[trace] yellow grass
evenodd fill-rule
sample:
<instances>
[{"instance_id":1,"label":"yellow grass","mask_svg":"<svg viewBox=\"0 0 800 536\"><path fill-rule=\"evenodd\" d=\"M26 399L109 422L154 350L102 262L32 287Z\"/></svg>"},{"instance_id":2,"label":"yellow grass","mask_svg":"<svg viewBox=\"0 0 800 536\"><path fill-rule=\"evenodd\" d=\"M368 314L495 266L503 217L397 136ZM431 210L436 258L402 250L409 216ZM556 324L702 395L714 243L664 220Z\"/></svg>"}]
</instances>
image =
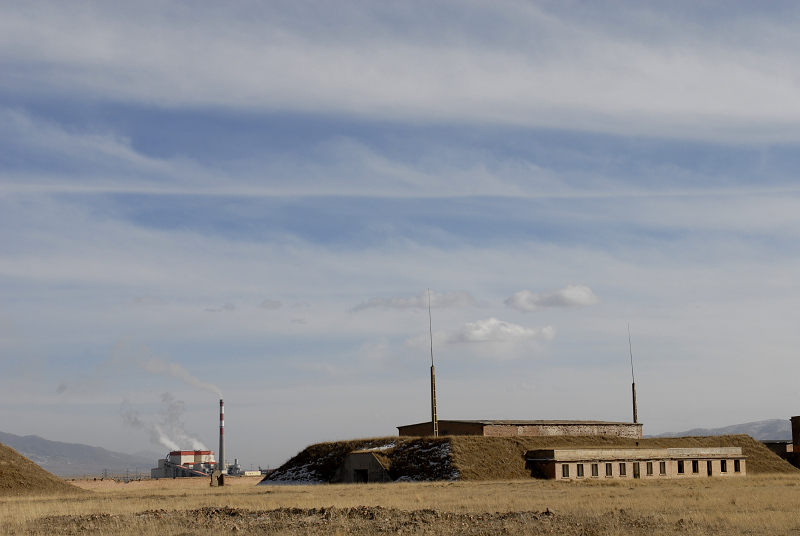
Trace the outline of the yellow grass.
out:
<instances>
[{"instance_id":1,"label":"yellow grass","mask_svg":"<svg viewBox=\"0 0 800 536\"><path fill-rule=\"evenodd\" d=\"M47 534L61 522L47 516L86 516L92 514L123 516L118 520L97 521L74 533L126 535L139 533L184 534L210 534L214 532L187 531L180 524L151 526L134 515L150 510L187 511L210 506L265 511L281 508L350 508L360 506L379 506L404 511L435 510L458 513L511 512L542 512L549 509L559 516L573 516L586 526L620 515L651 520L664 530L648 531L652 534L694 533L759 534L786 534L800 529L800 475L755 475L742 478L720 478L687 480L560 483L538 480L299 486L255 486L258 478L229 478L230 485L223 488L210 488L206 479L182 479L121 483L88 481L75 483L93 492L70 496L0 498L0 531L7 534Z\"/></svg>"}]
</instances>

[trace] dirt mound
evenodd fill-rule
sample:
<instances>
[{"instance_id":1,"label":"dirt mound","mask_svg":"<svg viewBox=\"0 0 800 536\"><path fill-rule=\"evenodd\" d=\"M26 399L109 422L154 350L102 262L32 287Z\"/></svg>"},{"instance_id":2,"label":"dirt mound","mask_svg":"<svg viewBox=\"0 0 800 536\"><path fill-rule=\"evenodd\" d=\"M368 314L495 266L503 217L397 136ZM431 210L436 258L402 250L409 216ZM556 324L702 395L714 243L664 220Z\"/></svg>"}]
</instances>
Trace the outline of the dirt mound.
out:
<instances>
[{"instance_id":1,"label":"dirt mound","mask_svg":"<svg viewBox=\"0 0 800 536\"><path fill-rule=\"evenodd\" d=\"M10 447L0 444L0 496L73 493L84 493L83 490L71 485L60 478L48 472Z\"/></svg>"},{"instance_id":2,"label":"dirt mound","mask_svg":"<svg viewBox=\"0 0 800 536\"><path fill-rule=\"evenodd\" d=\"M481 436L450 436L435 438L392 437L321 443L309 446L263 480L263 484L278 483L329 483L349 452L371 449L377 455L393 480L399 479L416 481L445 480L498 480L531 478L530 471L525 468L525 453L530 450L563 447L577 448L642 447L660 448L673 447L708 447L731 446L741 447L747 459L747 472L751 474L776 473L794 473L799 471L766 448L762 443L746 435L635 439L606 436L485 437Z\"/></svg>"},{"instance_id":3,"label":"dirt mound","mask_svg":"<svg viewBox=\"0 0 800 536\"><path fill-rule=\"evenodd\" d=\"M306 448L261 481L265 484L276 483L324 483L331 482L337 469L342 465L346 456L353 451L372 451L377 455L393 480L401 479L419 481L442 480L454 480L458 478L451 465L449 438L410 438L389 437L314 444Z\"/></svg>"},{"instance_id":4,"label":"dirt mound","mask_svg":"<svg viewBox=\"0 0 800 536\"><path fill-rule=\"evenodd\" d=\"M406 511L376 506L359 506L351 508L282 508L274 510L260 511L226 507L210 507L186 511L160 510L121 515L98 514L45 517L30 523L26 528L30 534L52 533L71 534L186 534L213 535L222 533L312 535L323 533L372 536L378 534L441 534L445 535L482 534L534 535L555 534L563 535L610 534L632 535L646 533L700 533L715 532L712 528L680 520L676 526L651 516L633 516L621 511L598 515L561 515L548 510L495 513L459 513L430 509Z\"/></svg>"},{"instance_id":5,"label":"dirt mound","mask_svg":"<svg viewBox=\"0 0 800 536\"><path fill-rule=\"evenodd\" d=\"M525 453L529 450L563 447L573 448L646 447L652 448L733 446L742 448L742 452L747 458L747 472L751 474L768 473L793 473L799 471L766 448L762 443L746 435L635 439L606 436L554 436L505 438L476 436L450 436L453 465L460 475L462 480L486 480L530 478L530 472L525 469Z\"/></svg>"}]
</instances>

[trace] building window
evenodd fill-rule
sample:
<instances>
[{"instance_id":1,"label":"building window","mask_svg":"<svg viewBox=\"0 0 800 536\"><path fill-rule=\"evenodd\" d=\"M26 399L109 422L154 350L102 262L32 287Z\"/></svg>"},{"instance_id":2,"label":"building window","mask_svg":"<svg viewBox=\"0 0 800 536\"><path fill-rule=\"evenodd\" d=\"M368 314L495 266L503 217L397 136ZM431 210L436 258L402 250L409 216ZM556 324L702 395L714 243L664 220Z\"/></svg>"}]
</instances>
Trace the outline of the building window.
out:
<instances>
[{"instance_id":1,"label":"building window","mask_svg":"<svg viewBox=\"0 0 800 536\"><path fill-rule=\"evenodd\" d=\"M562 464L562 477L565 478L569 478L569 465L567 464Z\"/></svg>"},{"instance_id":2,"label":"building window","mask_svg":"<svg viewBox=\"0 0 800 536\"><path fill-rule=\"evenodd\" d=\"M652 476L653 474L653 462L647 462L646 465L646 473L648 476Z\"/></svg>"},{"instance_id":3,"label":"building window","mask_svg":"<svg viewBox=\"0 0 800 536\"><path fill-rule=\"evenodd\" d=\"M621 462L619 465L619 472L620 476L626 476L626 464L625 462Z\"/></svg>"},{"instance_id":4,"label":"building window","mask_svg":"<svg viewBox=\"0 0 800 536\"><path fill-rule=\"evenodd\" d=\"M720 460L720 472L722 473L726 473L727 471L727 460L723 460Z\"/></svg>"},{"instance_id":5,"label":"building window","mask_svg":"<svg viewBox=\"0 0 800 536\"><path fill-rule=\"evenodd\" d=\"M734 460L734 472L739 473L741 469L740 466L740 460Z\"/></svg>"},{"instance_id":6,"label":"building window","mask_svg":"<svg viewBox=\"0 0 800 536\"><path fill-rule=\"evenodd\" d=\"M582 464L577 464L576 473L576 477L579 478L584 476L584 465Z\"/></svg>"},{"instance_id":7,"label":"building window","mask_svg":"<svg viewBox=\"0 0 800 536\"><path fill-rule=\"evenodd\" d=\"M639 479L640 477L640 463L638 462L634 462L633 465L633 478L635 479Z\"/></svg>"},{"instance_id":8,"label":"building window","mask_svg":"<svg viewBox=\"0 0 800 536\"><path fill-rule=\"evenodd\" d=\"M678 474L684 474L684 461L682 460L678 460L677 465L677 470Z\"/></svg>"},{"instance_id":9,"label":"building window","mask_svg":"<svg viewBox=\"0 0 800 536\"><path fill-rule=\"evenodd\" d=\"M660 464L660 475L666 475L666 463L665 461L661 461Z\"/></svg>"},{"instance_id":10,"label":"building window","mask_svg":"<svg viewBox=\"0 0 800 536\"><path fill-rule=\"evenodd\" d=\"M692 473L694 474L698 474L699 472L699 461L697 460L692 460Z\"/></svg>"},{"instance_id":11,"label":"building window","mask_svg":"<svg viewBox=\"0 0 800 536\"><path fill-rule=\"evenodd\" d=\"M594 477L598 477L599 475L598 469L598 465L597 463L593 463L592 465L591 463L591 476Z\"/></svg>"},{"instance_id":12,"label":"building window","mask_svg":"<svg viewBox=\"0 0 800 536\"><path fill-rule=\"evenodd\" d=\"M613 476L613 464L611 463L607 463L606 462L605 467L606 476L609 477Z\"/></svg>"}]
</instances>

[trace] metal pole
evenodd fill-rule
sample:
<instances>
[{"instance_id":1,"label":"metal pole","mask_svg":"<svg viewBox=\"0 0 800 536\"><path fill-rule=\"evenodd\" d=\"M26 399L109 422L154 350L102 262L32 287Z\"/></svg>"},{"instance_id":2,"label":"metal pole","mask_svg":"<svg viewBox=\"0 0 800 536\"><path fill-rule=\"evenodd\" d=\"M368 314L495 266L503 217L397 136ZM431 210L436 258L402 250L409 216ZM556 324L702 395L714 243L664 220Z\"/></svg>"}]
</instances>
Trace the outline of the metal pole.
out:
<instances>
[{"instance_id":1,"label":"metal pole","mask_svg":"<svg viewBox=\"0 0 800 536\"><path fill-rule=\"evenodd\" d=\"M438 437L439 434L436 401L435 370L433 356L432 322L431 309L430 289L428 289L429 313L429 329L431 349L431 367L430 371L431 377L431 389L432 423L432 433L434 437Z\"/></svg>"},{"instance_id":2,"label":"metal pole","mask_svg":"<svg viewBox=\"0 0 800 536\"><path fill-rule=\"evenodd\" d=\"M629 346L631 367L632 379L632 390L633 412L633 423L638 424L637 403L636 390L633 363L632 348L630 330L630 326L628 322Z\"/></svg>"}]
</instances>

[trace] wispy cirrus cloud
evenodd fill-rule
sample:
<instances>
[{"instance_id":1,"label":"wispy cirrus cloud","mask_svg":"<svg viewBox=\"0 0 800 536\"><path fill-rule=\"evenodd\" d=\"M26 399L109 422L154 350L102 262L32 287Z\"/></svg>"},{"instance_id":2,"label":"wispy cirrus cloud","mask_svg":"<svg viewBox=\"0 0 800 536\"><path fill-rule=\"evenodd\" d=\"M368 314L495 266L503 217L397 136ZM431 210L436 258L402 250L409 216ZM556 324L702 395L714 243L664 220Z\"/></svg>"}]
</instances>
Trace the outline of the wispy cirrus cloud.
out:
<instances>
[{"instance_id":1,"label":"wispy cirrus cloud","mask_svg":"<svg viewBox=\"0 0 800 536\"><path fill-rule=\"evenodd\" d=\"M0 9L0 56L6 59L0 89L19 93L88 95L98 101L156 103L164 108L181 106L338 113L387 119L501 123L540 127L563 127L631 134L730 137L799 137L798 89L792 75L797 59L797 10L787 8L753 11L742 7L710 16L704 9L663 3L622 3L623 9L610 10L584 3L579 7L539 2L405 3L401 5L347 1L310 9L305 2L245 4L222 10L211 2L176 2L142 11L115 3L87 2L87 9L77 10L57 2L9 2ZM436 23L448 20L445 32Z\"/></svg>"},{"instance_id":2,"label":"wispy cirrus cloud","mask_svg":"<svg viewBox=\"0 0 800 536\"><path fill-rule=\"evenodd\" d=\"M568 285L564 288L540 294L536 294L528 290L518 291L504 302L508 307L524 312L531 312L539 309L548 308L581 307L599 304L601 299L589 286L577 284L579 285Z\"/></svg>"},{"instance_id":3,"label":"wispy cirrus cloud","mask_svg":"<svg viewBox=\"0 0 800 536\"><path fill-rule=\"evenodd\" d=\"M426 309L429 305L429 295L427 291L423 291L419 295L408 297L400 297L382 298L378 297L372 298L353 307L351 311L355 312L371 308L392 309ZM438 293L432 290L430 293L430 308L465 308L478 306L477 302L467 291L458 291L446 293Z\"/></svg>"}]
</instances>

